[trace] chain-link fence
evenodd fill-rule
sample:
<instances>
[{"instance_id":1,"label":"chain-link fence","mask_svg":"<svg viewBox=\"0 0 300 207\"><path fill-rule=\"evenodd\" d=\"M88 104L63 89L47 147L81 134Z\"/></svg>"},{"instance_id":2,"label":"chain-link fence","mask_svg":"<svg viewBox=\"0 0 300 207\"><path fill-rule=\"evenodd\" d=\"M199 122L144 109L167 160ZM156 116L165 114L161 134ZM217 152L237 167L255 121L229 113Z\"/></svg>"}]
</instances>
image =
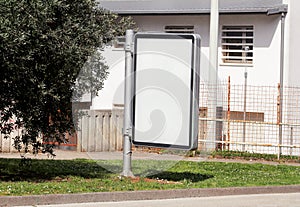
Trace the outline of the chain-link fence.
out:
<instances>
[{"instance_id":1,"label":"chain-link fence","mask_svg":"<svg viewBox=\"0 0 300 207\"><path fill-rule=\"evenodd\" d=\"M280 85L268 86L256 86L248 84L231 84L229 79L216 85L204 83L200 83L199 116L199 149L220 150L232 150L253 152L260 153L292 155L300 156L300 87L293 87L285 86L281 89ZM113 110L107 115L93 116L89 117L84 123L95 125L94 123L107 123L96 127L91 127L87 124L82 124L82 130L78 135L78 140L74 140L74 145L80 151L92 151L90 150L102 151L106 149L106 142L118 147L112 148L120 151L122 138L122 106L119 115L115 116L119 119L117 126L114 121L107 121L112 119ZM4 139L4 135L0 135L0 152L8 152L13 151L13 139ZM98 142L94 140L110 140ZM117 136L119 141L114 141Z\"/></svg>"},{"instance_id":2,"label":"chain-link fence","mask_svg":"<svg viewBox=\"0 0 300 207\"><path fill-rule=\"evenodd\" d=\"M281 89L280 85L274 86L256 86L244 84L239 85L231 84L229 79L216 85L200 84L200 98L199 102L200 106L199 127L199 148L206 148L210 144L217 149L226 150L233 150L273 154L295 155L300 156L300 87L291 87L285 86ZM215 137L210 139L211 134L207 133L213 128ZM215 105L210 104L211 100L215 102Z\"/></svg>"}]
</instances>

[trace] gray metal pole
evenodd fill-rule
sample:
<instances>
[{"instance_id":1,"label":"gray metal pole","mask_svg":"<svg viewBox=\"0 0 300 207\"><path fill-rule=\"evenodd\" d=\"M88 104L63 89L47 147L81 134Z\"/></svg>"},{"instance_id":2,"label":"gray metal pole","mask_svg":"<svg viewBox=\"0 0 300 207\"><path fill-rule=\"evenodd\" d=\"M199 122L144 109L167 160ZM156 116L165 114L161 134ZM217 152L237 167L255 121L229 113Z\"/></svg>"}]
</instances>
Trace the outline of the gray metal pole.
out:
<instances>
[{"instance_id":1,"label":"gray metal pole","mask_svg":"<svg viewBox=\"0 0 300 207\"><path fill-rule=\"evenodd\" d=\"M290 138L290 147L291 145L290 150L290 156L294 155L293 154L293 146L292 148L293 144L293 127L291 127Z\"/></svg>"},{"instance_id":2,"label":"gray metal pole","mask_svg":"<svg viewBox=\"0 0 300 207\"><path fill-rule=\"evenodd\" d=\"M246 112L247 96L247 76L248 76L247 72L247 68L245 66L244 79L244 105L243 120L244 121L243 124L243 143L247 143L246 142ZM243 144L242 148L243 150L244 152L245 150L245 144Z\"/></svg>"},{"instance_id":3,"label":"gray metal pole","mask_svg":"<svg viewBox=\"0 0 300 207\"><path fill-rule=\"evenodd\" d=\"M282 125L283 113L282 115L283 109L283 85L284 78L283 80L284 72L284 37L285 39L284 35L285 21L286 13L282 13L281 16L281 42L280 61L280 101L279 112L280 110L279 119L279 143L278 158L279 160L281 153L282 155L282 146L281 148L282 142Z\"/></svg>"},{"instance_id":4,"label":"gray metal pole","mask_svg":"<svg viewBox=\"0 0 300 207\"><path fill-rule=\"evenodd\" d=\"M126 31L125 54L125 85L124 110L123 141L123 171L120 175L127 177L133 177L131 161L132 159L132 153L131 149L132 145L131 141L132 135L132 108L131 101L133 96L132 92L133 84L132 80L133 70L133 38L134 34L133 30L128 30Z\"/></svg>"},{"instance_id":5,"label":"gray metal pole","mask_svg":"<svg viewBox=\"0 0 300 207\"><path fill-rule=\"evenodd\" d=\"M245 66L244 79L244 104L243 121L244 121L243 124L243 143L246 143L246 115L247 105L246 107L247 103L247 77L248 75L247 70L247 66ZM247 47L243 48L245 51L245 57L246 59L249 49L250 49L249 46L245 46ZM244 152L245 150L245 146L247 145L243 144L242 149ZM246 61L248 60L244 59L244 63L248 62Z\"/></svg>"}]
</instances>

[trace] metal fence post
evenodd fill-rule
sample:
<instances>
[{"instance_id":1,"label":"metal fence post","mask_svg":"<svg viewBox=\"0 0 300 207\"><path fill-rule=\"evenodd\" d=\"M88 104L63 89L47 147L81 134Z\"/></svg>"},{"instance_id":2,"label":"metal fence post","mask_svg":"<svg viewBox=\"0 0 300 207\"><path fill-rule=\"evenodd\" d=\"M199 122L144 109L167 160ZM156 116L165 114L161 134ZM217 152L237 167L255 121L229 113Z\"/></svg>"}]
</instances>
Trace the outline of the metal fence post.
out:
<instances>
[{"instance_id":1,"label":"metal fence post","mask_svg":"<svg viewBox=\"0 0 300 207\"><path fill-rule=\"evenodd\" d=\"M244 77L244 101L243 118L243 143L247 143L246 142L246 127L247 111L247 105L246 107L247 103L247 78L248 74L247 72L247 68L245 68ZM245 151L246 147L246 145L244 144L242 146L242 151Z\"/></svg>"},{"instance_id":2,"label":"metal fence post","mask_svg":"<svg viewBox=\"0 0 300 207\"><path fill-rule=\"evenodd\" d=\"M230 142L230 124L231 120L230 122L231 116L230 118L231 112L230 114L231 110L231 88L230 75L228 78L228 87L227 85L228 89L227 88L228 92L227 96L229 97L227 99L228 103L227 101L228 106L227 113L227 137L225 141L226 141L226 145L222 144L224 145L223 149L226 149L226 147L229 152L230 148L230 144L227 142Z\"/></svg>"},{"instance_id":3,"label":"metal fence post","mask_svg":"<svg viewBox=\"0 0 300 207\"><path fill-rule=\"evenodd\" d=\"M278 160L279 160L282 153L282 116L283 118L282 113L282 109L283 99L282 101L283 95L282 96L283 90L283 88L281 84L278 84L278 104L277 102L278 107L276 108L278 108L277 117L278 115L277 119L277 123L279 127L279 131L278 146Z\"/></svg>"}]
</instances>

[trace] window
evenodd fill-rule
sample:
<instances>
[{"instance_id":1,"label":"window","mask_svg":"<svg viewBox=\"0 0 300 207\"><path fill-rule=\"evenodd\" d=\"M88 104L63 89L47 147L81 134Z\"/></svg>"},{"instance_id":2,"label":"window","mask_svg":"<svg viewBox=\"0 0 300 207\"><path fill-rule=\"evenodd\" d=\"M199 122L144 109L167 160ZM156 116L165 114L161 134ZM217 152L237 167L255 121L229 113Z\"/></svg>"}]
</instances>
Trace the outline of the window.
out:
<instances>
[{"instance_id":1,"label":"window","mask_svg":"<svg viewBox=\"0 0 300 207\"><path fill-rule=\"evenodd\" d=\"M222 44L221 42L222 48L222 64L235 65L252 66L253 62L253 44L254 30L253 26L223 26L222 29Z\"/></svg>"},{"instance_id":2,"label":"window","mask_svg":"<svg viewBox=\"0 0 300 207\"><path fill-rule=\"evenodd\" d=\"M165 26L165 32L168 33L194 33L194 26L190 25L181 25L183 26L176 25L178 26L174 25L168 25L170 26Z\"/></svg>"}]
</instances>

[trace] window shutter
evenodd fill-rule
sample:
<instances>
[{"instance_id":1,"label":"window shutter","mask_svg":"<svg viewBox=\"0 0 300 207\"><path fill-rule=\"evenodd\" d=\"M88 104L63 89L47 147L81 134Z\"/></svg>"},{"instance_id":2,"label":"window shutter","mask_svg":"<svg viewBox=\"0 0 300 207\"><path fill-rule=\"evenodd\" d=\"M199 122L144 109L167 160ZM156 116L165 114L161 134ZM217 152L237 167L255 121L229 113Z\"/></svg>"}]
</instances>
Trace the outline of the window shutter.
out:
<instances>
[{"instance_id":1,"label":"window shutter","mask_svg":"<svg viewBox=\"0 0 300 207\"><path fill-rule=\"evenodd\" d=\"M165 26L165 32L168 33L194 33L194 26L190 25L168 25L170 26Z\"/></svg>"},{"instance_id":2,"label":"window shutter","mask_svg":"<svg viewBox=\"0 0 300 207\"><path fill-rule=\"evenodd\" d=\"M223 26L222 29L222 37L221 35L222 43L222 60L223 64L234 65L244 65L251 66L253 63L253 51L254 27L252 26Z\"/></svg>"}]
</instances>

